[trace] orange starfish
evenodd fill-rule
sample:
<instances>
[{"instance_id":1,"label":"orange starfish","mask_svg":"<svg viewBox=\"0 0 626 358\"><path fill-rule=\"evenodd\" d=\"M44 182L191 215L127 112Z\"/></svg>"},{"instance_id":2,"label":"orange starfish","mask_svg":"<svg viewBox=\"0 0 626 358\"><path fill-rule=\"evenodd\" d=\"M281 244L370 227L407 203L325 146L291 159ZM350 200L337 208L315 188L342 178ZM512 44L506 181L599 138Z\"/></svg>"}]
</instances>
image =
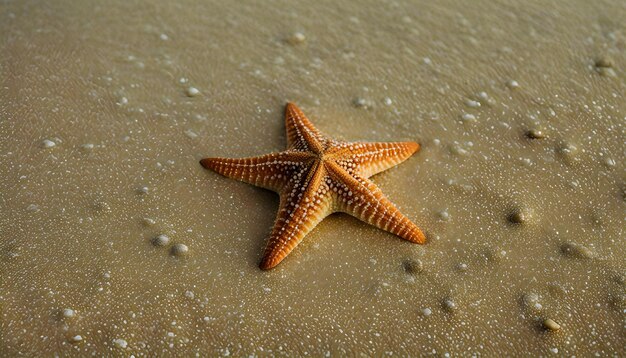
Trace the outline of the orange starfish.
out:
<instances>
[{"instance_id":1,"label":"orange starfish","mask_svg":"<svg viewBox=\"0 0 626 358\"><path fill-rule=\"evenodd\" d=\"M279 264L322 219L334 212L345 212L359 219L414 243L425 243L425 237L421 230L400 212L368 177L390 168L404 161L420 148L419 144L412 142L387 143L343 142L331 139L319 132L295 104L289 102L286 107L286 128L288 140L288 150L257 157L232 159L228 158L206 158L199 161L203 166L225 176L275 191L280 194L280 207L260 265L261 269L268 270Z\"/></svg>"}]
</instances>

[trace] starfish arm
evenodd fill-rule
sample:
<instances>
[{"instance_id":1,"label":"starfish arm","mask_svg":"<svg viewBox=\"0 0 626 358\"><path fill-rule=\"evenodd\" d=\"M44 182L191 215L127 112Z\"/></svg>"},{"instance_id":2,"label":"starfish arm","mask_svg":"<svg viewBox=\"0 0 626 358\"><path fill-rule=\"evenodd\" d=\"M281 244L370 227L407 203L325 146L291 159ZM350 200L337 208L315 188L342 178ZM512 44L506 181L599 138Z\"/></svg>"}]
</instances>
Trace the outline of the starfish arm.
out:
<instances>
[{"instance_id":1,"label":"starfish arm","mask_svg":"<svg viewBox=\"0 0 626 358\"><path fill-rule=\"evenodd\" d=\"M307 151L311 151L317 154L321 153L323 149L325 138L313 125L299 108L294 103L287 103L285 110L285 122L288 144L288 148L293 149Z\"/></svg>"},{"instance_id":2,"label":"starfish arm","mask_svg":"<svg viewBox=\"0 0 626 358\"><path fill-rule=\"evenodd\" d=\"M336 161L344 168L350 169L357 175L367 178L397 165L404 161L420 149L420 144L413 142L376 142L372 143L364 142L359 142L355 143L348 143L348 147L353 154L348 159Z\"/></svg>"},{"instance_id":3,"label":"starfish arm","mask_svg":"<svg viewBox=\"0 0 626 358\"><path fill-rule=\"evenodd\" d=\"M312 156L306 153L293 151L286 151L257 157L241 158L206 158L199 161L204 167L227 177L242 181L257 186L279 192L285 187L290 178L296 173L304 168Z\"/></svg>"},{"instance_id":4,"label":"starfish arm","mask_svg":"<svg viewBox=\"0 0 626 358\"><path fill-rule=\"evenodd\" d=\"M325 169L319 164L314 166L306 176L290 182L281 194L280 206L273 229L267 242L265 252L260 264L260 268L266 270L273 268L281 262L317 224L332 212L332 197L325 179Z\"/></svg>"},{"instance_id":5,"label":"starfish arm","mask_svg":"<svg viewBox=\"0 0 626 358\"><path fill-rule=\"evenodd\" d=\"M347 171L334 163L332 163L327 166L330 175L334 180L335 185L330 189L338 195L338 209L379 228L412 242L422 244L425 242L425 237L421 230L398 210L384 195L380 189L371 181L363 177L350 175Z\"/></svg>"}]
</instances>

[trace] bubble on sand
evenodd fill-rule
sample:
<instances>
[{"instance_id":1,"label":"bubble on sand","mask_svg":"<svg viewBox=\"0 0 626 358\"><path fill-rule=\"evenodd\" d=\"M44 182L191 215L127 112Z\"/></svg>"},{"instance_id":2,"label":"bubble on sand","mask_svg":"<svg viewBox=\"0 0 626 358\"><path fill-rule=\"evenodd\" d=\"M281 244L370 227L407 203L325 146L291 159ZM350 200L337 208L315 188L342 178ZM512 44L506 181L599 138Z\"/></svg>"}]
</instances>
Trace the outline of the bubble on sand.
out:
<instances>
[{"instance_id":1,"label":"bubble on sand","mask_svg":"<svg viewBox=\"0 0 626 358\"><path fill-rule=\"evenodd\" d=\"M495 100L489 96L486 92L482 91L478 93L478 97L482 103L490 105L494 105L495 104Z\"/></svg>"},{"instance_id":2,"label":"bubble on sand","mask_svg":"<svg viewBox=\"0 0 626 358\"><path fill-rule=\"evenodd\" d=\"M442 210L437 213L437 214L439 218L443 221L449 221L450 217L450 215L447 210Z\"/></svg>"},{"instance_id":3,"label":"bubble on sand","mask_svg":"<svg viewBox=\"0 0 626 358\"><path fill-rule=\"evenodd\" d=\"M56 146L56 143L54 141L47 139L46 139L42 141L42 147L48 149Z\"/></svg>"},{"instance_id":4,"label":"bubble on sand","mask_svg":"<svg viewBox=\"0 0 626 358\"><path fill-rule=\"evenodd\" d=\"M455 155L464 156L469 154L469 151L461 146L460 144L456 143L450 147L450 152Z\"/></svg>"},{"instance_id":5,"label":"bubble on sand","mask_svg":"<svg viewBox=\"0 0 626 358\"><path fill-rule=\"evenodd\" d=\"M547 329L551 331L557 331L561 328L560 324L549 318L543 321L543 326Z\"/></svg>"},{"instance_id":6,"label":"bubble on sand","mask_svg":"<svg viewBox=\"0 0 626 358\"><path fill-rule=\"evenodd\" d=\"M200 94L200 92L197 88L193 87L188 87L185 92L188 97L194 97Z\"/></svg>"},{"instance_id":7,"label":"bubble on sand","mask_svg":"<svg viewBox=\"0 0 626 358\"><path fill-rule=\"evenodd\" d=\"M75 317L76 314L74 310L72 309L67 308L63 310L62 314L64 318L71 318Z\"/></svg>"},{"instance_id":8,"label":"bubble on sand","mask_svg":"<svg viewBox=\"0 0 626 358\"><path fill-rule=\"evenodd\" d=\"M187 255L188 251L189 251L188 247L184 244L175 244L171 249L171 254L175 256L183 256Z\"/></svg>"},{"instance_id":9,"label":"bubble on sand","mask_svg":"<svg viewBox=\"0 0 626 358\"><path fill-rule=\"evenodd\" d=\"M113 342L116 347L123 349L127 348L128 344L126 340L122 339L114 339Z\"/></svg>"},{"instance_id":10,"label":"bubble on sand","mask_svg":"<svg viewBox=\"0 0 626 358\"><path fill-rule=\"evenodd\" d=\"M421 260L417 259L405 259L402 264L404 269L407 274L413 275L421 273L423 270L423 264Z\"/></svg>"},{"instance_id":11,"label":"bubble on sand","mask_svg":"<svg viewBox=\"0 0 626 358\"><path fill-rule=\"evenodd\" d=\"M463 122L469 122L476 121L477 119L475 115L469 113L465 113L463 114L462 114L461 118Z\"/></svg>"},{"instance_id":12,"label":"bubble on sand","mask_svg":"<svg viewBox=\"0 0 626 358\"><path fill-rule=\"evenodd\" d=\"M152 242L154 246L158 246L160 247L168 245L170 241L170 238L167 236L163 234L154 237L152 241Z\"/></svg>"},{"instance_id":13,"label":"bubble on sand","mask_svg":"<svg viewBox=\"0 0 626 358\"><path fill-rule=\"evenodd\" d=\"M590 259L595 256L593 251L586 247L582 245L574 243L568 242L561 245L561 251L564 255L572 258L583 259Z\"/></svg>"}]
</instances>

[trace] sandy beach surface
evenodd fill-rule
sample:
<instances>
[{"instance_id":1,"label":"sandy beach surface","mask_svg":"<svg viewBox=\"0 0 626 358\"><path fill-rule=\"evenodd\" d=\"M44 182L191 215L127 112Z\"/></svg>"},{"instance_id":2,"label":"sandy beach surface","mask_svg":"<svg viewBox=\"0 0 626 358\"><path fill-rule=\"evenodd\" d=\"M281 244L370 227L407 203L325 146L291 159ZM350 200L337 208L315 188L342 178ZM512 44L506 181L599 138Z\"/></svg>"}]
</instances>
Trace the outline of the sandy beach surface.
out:
<instances>
[{"instance_id":1,"label":"sandy beach surface","mask_svg":"<svg viewBox=\"0 0 626 358\"><path fill-rule=\"evenodd\" d=\"M26 1L0 1L0 355L7 356L338 356L626 356L626 170L626 2L618 0L584 1L263 1ZM275 270L261 271L258 266L279 202L275 193L222 177L201 167L197 161L208 156L245 157L283 150L286 145L283 111L288 100L297 103L319 129L333 137L350 141L417 141L423 148L403 164L371 178L428 237L427 245L415 245L341 213L326 218Z\"/></svg>"}]
</instances>

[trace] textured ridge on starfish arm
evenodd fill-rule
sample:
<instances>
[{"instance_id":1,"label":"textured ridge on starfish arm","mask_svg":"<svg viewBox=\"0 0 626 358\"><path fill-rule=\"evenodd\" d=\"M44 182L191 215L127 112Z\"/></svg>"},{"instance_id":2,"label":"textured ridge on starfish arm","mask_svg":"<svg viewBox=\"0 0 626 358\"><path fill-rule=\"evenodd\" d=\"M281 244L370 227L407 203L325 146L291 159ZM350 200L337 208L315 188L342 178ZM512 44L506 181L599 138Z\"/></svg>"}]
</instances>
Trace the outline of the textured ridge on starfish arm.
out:
<instances>
[{"instance_id":1,"label":"textured ridge on starfish arm","mask_svg":"<svg viewBox=\"0 0 626 358\"><path fill-rule=\"evenodd\" d=\"M366 178L391 168L403 162L420 149L420 144L413 142L394 142L390 143L380 142L376 142L372 143L363 142L354 144L363 150L351 158L356 164L356 168L359 174Z\"/></svg>"},{"instance_id":2,"label":"textured ridge on starfish arm","mask_svg":"<svg viewBox=\"0 0 626 358\"><path fill-rule=\"evenodd\" d=\"M378 187L368 179L352 176L336 164L330 164L328 167L330 176L335 179L334 183L339 183L338 188L333 188L339 195L339 207L343 211L383 230L394 234L406 240L416 243L423 244L426 240L425 236L419 228L398 210L394 204L390 202Z\"/></svg>"},{"instance_id":3,"label":"textured ridge on starfish arm","mask_svg":"<svg viewBox=\"0 0 626 358\"><path fill-rule=\"evenodd\" d=\"M290 183L290 187L285 189L281 196L280 206L274 226L267 242L265 252L259 267L266 270L273 268L281 262L318 223L331 213L331 193L325 181L325 170L324 165L318 162L312 168L304 179L297 179Z\"/></svg>"},{"instance_id":4,"label":"textured ridge on starfish arm","mask_svg":"<svg viewBox=\"0 0 626 358\"><path fill-rule=\"evenodd\" d=\"M238 180L257 186L276 191L280 191L285 185L291 176L309 160L311 159L311 155L301 152L287 152L273 153L259 157L239 158L204 158L200 162L203 167L207 168L227 177Z\"/></svg>"},{"instance_id":5,"label":"textured ridge on starfish arm","mask_svg":"<svg viewBox=\"0 0 626 358\"><path fill-rule=\"evenodd\" d=\"M300 150L310 150L315 153L318 154L323 151L323 147L326 141L324 137L313 125L299 108L294 103L287 103L285 110L285 121L288 143L288 147Z\"/></svg>"}]
</instances>

